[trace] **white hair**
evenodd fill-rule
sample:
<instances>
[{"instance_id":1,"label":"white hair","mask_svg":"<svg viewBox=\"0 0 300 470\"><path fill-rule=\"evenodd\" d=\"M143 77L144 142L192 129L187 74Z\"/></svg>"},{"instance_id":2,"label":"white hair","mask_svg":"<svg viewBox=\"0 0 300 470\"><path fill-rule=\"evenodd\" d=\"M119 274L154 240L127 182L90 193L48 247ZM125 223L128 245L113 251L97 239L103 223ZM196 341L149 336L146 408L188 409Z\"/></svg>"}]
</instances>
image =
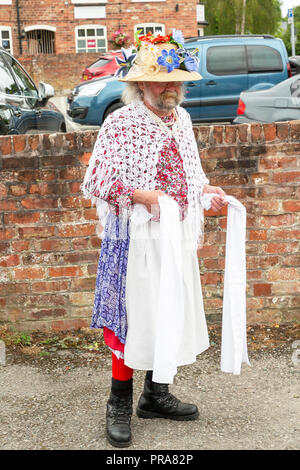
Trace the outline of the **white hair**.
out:
<instances>
[{"instance_id":1,"label":"white hair","mask_svg":"<svg viewBox=\"0 0 300 470\"><path fill-rule=\"evenodd\" d=\"M121 100L125 105L127 105L137 100L139 101L143 101L144 94L141 88L139 87L138 82L127 82L126 86L122 93ZM179 96L179 104L184 100L185 88L184 84L182 84L181 90Z\"/></svg>"},{"instance_id":2,"label":"white hair","mask_svg":"<svg viewBox=\"0 0 300 470\"><path fill-rule=\"evenodd\" d=\"M129 104L132 102L137 100L142 101L143 99L143 93L141 89L139 87L137 82L128 82L125 89L124 89L122 94L121 99L125 105Z\"/></svg>"}]
</instances>

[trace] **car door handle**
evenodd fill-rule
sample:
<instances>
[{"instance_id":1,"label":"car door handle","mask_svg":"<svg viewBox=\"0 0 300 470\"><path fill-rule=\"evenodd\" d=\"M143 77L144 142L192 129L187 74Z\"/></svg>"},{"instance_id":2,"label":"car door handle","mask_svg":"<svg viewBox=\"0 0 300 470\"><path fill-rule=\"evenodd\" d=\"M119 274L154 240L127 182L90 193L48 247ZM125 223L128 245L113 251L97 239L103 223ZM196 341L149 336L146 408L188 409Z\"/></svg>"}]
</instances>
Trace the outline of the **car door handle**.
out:
<instances>
[{"instance_id":1,"label":"car door handle","mask_svg":"<svg viewBox=\"0 0 300 470\"><path fill-rule=\"evenodd\" d=\"M188 82L186 86L189 87L195 87L196 86L195 82Z\"/></svg>"},{"instance_id":2,"label":"car door handle","mask_svg":"<svg viewBox=\"0 0 300 470\"><path fill-rule=\"evenodd\" d=\"M212 80L209 81L204 84L208 86L212 86L216 85L216 82Z\"/></svg>"}]
</instances>

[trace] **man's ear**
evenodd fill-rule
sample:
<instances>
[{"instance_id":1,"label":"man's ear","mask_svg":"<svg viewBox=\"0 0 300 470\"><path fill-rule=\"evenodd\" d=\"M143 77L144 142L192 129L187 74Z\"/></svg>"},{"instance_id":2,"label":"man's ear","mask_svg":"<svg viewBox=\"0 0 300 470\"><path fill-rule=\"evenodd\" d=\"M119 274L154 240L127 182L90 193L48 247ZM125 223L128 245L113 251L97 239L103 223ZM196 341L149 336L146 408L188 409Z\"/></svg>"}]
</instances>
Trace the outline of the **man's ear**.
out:
<instances>
[{"instance_id":1,"label":"man's ear","mask_svg":"<svg viewBox=\"0 0 300 470\"><path fill-rule=\"evenodd\" d=\"M144 91L145 86L144 88L144 82L137 82L139 88L143 93Z\"/></svg>"}]
</instances>

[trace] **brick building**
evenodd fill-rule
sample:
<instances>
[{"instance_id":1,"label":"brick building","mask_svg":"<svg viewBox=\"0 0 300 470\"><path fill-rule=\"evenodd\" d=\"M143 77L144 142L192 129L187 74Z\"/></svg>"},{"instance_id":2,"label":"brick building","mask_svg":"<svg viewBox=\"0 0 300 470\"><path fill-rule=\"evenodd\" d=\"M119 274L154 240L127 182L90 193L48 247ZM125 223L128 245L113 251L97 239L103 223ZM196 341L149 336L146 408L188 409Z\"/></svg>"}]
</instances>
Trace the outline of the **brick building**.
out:
<instances>
[{"instance_id":1,"label":"brick building","mask_svg":"<svg viewBox=\"0 0 300 470\"><path fill-rule=\"evenodd\" d=\"M113 49L113 44L111 40L113 33L120 29L129 36L129 45L132 43L135 31L140 29L146 32L151 31L167 33L173 28L181 29L186 37L204 33L198 28L203 20L203 4L197 0L186 0L182 2L175 0L126 0L122 2L118 0L0 0L0 44L5 47L15 55L68 54L83 52L95 53Z\"/></svg>"}]
</instances>

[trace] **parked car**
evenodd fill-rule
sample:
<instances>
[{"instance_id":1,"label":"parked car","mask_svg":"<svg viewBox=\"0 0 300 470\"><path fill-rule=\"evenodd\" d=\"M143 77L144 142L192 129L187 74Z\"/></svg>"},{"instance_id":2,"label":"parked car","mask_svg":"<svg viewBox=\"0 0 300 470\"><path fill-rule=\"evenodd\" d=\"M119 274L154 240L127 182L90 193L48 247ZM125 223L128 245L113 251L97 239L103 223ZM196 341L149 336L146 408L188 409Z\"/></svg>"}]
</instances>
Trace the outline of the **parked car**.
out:
<instances>
[{"instance_id":1,"label":"parked car","mask_svg":"<svg viewBox=\"0 0 300 470\"><path fill-rule=\"evenodd\" d=\"M115 73L118 67L116 62L115 57L122 57L122 52L113 52L101 55L96 61L89 65L85 68L82 74L82 81L92 80L97 77L110 75Z\"/></svg>"},{"instance_id":2,"label":"parked car","mask_svg":"<svg viewBox=\"0 0 300 470\"><path fill-rule=\"evenodd\" d=\"M192 50L198 47L198 56L200 60L199 71L203 78L201 81L185 81L186 93L183 105L190 114L193 122L232 121L236 116L240 93L244 90L256 90L269 88L291 76L291 71L286 49L282 40L268 35L257 36L249 35L242 36L203 36L186 40L184 46ZM108 114L122 105L121 94L125 84L111 76L87 83L83 83L74 88L70 97L68 113L73 120L78 123L94 125L101 125Z\"/></svg>"},{"instance_id":3,"label":"parked car","mask_svg":"<svg viewBox=\"0 0 300 470\"><path fill-rule=\"evenodd\" d=\"M33 81L18 61L9 53L0 47L0 135L51 132L66 132L66 127L65 118L57 109L53 103L48 102L48 99L54 95L54 90L52 86L41 82L37 88Z\"/></svg>"},{"instance_id":4,"label":"parked car","mask_svg":"<svg viewBox=\"0 0 300 470\"><path fill-rule=\"evenodd\" d=\"M294 76L276 85L269 89L253 92L243 92L240 96L239 105L237 113L239 115L233 120L234 124L257 122L269 123L278 121L299 120L300 118L300 75L294 75Z\"/></svg>"},{"instance_id":5,"label":"parked car","mask_svg":"<svg viewBox=\"0 0 300 470\"><path fill-rule=\"evenodd\" d=\"M289 56L289 61L291 68L292 75L299 74L300 72L300 56L291 56L290 58Z\"/></svg>"}]
</instances>

